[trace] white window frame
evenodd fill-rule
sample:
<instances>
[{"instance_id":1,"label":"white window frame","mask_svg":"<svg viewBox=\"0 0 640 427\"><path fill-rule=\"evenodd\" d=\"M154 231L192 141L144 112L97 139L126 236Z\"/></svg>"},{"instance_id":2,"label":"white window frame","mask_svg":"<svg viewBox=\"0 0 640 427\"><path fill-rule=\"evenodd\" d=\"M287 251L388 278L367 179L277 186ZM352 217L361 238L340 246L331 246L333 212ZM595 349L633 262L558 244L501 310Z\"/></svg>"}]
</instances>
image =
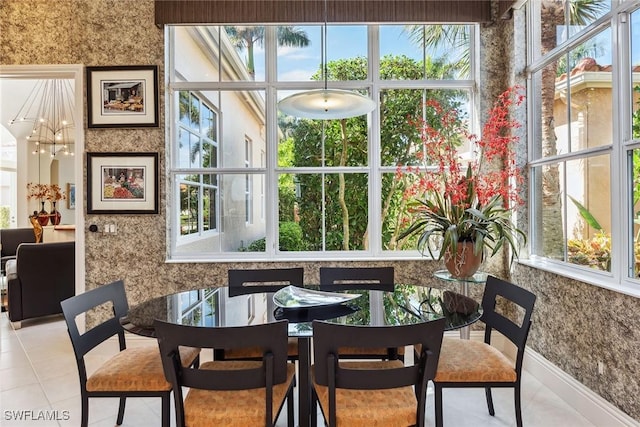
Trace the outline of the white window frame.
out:
<instances>
[{"instance_id":1,"label":"white window frame","mask_svg":"<svg viewBox=\"0 0 640 427\"><path fill-rule=\"evenodd\" d=\"M640 280L628 277L627 271L629 264L633 258L633 220L629 214L629 180L627 158L627 151L640 147L640 141L633 141L630 134L632 109L630 98L631 81L629 77L631 64L628 52L630 52L630 37L629 14L640 7L640 0L612 0L611 10L568 40L561 43L543 57L539 57L540 48L533 43L528 43L528 57L534 59L528 63L527 73L530 81L532 76L548 63L556 60L568 51L584 42L607 27L611 27L613 76L612 89L613 124L612 144L575 153L570 153L549 158L536 158L538 139L533 125L528 126L528 139L535 142L529 145L529 167L552 163L560 164L564 161L577 158L585 158L596 153L611 153L611 188L611 273L531 254L528 259L519 259L521 263L577 280L633 296L640 296ZM528 1L527 6L527 39L532 40L539 40L538 32L540 15L536 12L537 2ZM528 106L528 123L540 123L540 114L539 101L529 87ZM535 182L530 180L529 186L530 212L534 216L536 211ZM537 233L536 221L529 220L529 235L534 239ZM536 241L530 241L531 248Z\"/></svg>"},{"instance_id":2,"label":"white window frame","mask_svg":"<svg viewBox=\"0 0 640 427\"><path fill-rule=\"evenodd\" d=\"M322 86L322 81L296 82L276 81L276 55L275 32L267 25L265 39L266 81L202 82L186 82L177 80L173 53L173 26L165 25L165 38L168 44L166 76L167 80L167 101L181 90L200 91L218 91L231 90L264 91L266 95L266 165L259 168L231 169L218 168L210 173L229 174L265 174L266 239L268 243L265 252L223 252L203 255L191 254L186 256L176 255L174 239L169 235L168 261L183 262L216 261L272 261L276 255L280 261L317 259L330 260L343 260L347 251L350 259L415 259L424 257L418 250L382 250L381 223L378 219L381 211L381 180L383 174L396 172L397 165L384 166L380 164L380 115L378 109L369 114L369 138L368 163L364 166L346 168L345 172L369 174L368 210L369 214L369 250L294 252L280 251L278 247L278 198L277 175L283 173L336 173L342 171L340 167L298 168L278 168L277 163L277 115L272 113L277 109L276 94L278 90L293 90L316 89ZM470 114L473 130L477 129L479 99L477 95L479 70L478 55L479 48L478 25L468 24L470 28L470 51L471 64L469 78L460 80L421 80L411 81L381 80L378 76L379 58L379 26L369 23L368 38L369 71L367 80L352 82L332 82L332 87L356 90L367 90L373 100L379 99L380 92L387 89L445 89L464 90L469 93ZM167 114L168 132L167 142L169 150L174 150L176 103L168 102ZM170 186L175 169L169 159L167 166ZM174 213L175 200L167 199L167 210ZM174 223L168 225L170 230L176 229L175 219L178 215L172 215ZM218 112L218 117L221 121L222 112ZM223 131L220 121L219 132Z\"/></svg>"}]
</instances>

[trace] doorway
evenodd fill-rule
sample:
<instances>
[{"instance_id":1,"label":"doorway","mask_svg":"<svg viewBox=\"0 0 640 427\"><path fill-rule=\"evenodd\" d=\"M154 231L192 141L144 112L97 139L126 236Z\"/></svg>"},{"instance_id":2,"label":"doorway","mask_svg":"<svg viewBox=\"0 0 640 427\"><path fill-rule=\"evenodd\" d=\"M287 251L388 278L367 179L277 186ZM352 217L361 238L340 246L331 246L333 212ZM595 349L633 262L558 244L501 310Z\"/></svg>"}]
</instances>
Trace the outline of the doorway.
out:
<instances>
[{"instance_id":1,"label":"doorway","mask_svg":"<svg viewBox=\"0 0 640 427\"><path fill-rule=\"evenodd\" d=\"M77 198L74 209L68 209L69 205L65 204L68 223L73 226L73 239L76 243L75 263L76 267L76 293L84 291L84 211L83 194L84 112L83 105L84 65L18 65L0 66L0 141L2 160L0 164L1 191L0 204L7 206L10 211L6 222L9 228L31 226L28 216L33 210L33 201L27 200L27 183L32 182L57 184L65 193L72 189ZM72 104L74 127L71 131L73 142L69 159L63 161L61 157L56 158L56 150L35 154L24 133L18 133L19 126L14 130L7 124L15 117L30 95L29 88L34 88L34 82L50 80L67 81L72 90Z\"/></svg>"}]
</instances>

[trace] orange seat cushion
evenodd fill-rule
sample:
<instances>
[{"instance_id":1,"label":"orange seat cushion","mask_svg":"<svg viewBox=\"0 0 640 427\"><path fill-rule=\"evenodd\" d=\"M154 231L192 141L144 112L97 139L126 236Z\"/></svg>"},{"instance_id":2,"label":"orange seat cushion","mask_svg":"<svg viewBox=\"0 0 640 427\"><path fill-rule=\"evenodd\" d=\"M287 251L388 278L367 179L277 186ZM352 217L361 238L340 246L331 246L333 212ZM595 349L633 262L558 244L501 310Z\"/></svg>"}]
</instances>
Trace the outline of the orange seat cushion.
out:
<instances>
[{"instance_id":1,"label":"orange seat cushion","mask_svg":"<svg viewBox=\"0 0 640 427\"><path fill-rule=\"evenodd\" d=\"M336 389L336 420L338 426L361 427L403 427L415 425L416 421L417 402L413 387L409 386L394 389L368 390ZM402 367L403 363L396 360L387 361L340 362L340 366L352 369L381 369ZM328 404L329 394L328 387L316 384L314 376L313 382L323 414L329 417L329 408Z\"/></svg>"},{"instance_id":2,"label":"orange seat cushion","mask_svg":"<svg viewBox=\"0 0 640 427\"><path fill-rule=\"evenodd\" d=\"M252 427L264 425L266 414L266 388L238 390L212 390L190 389L184 401L185 424L190 427L208 427L215 426ZM295 374L295 367L294 363L287 363L287 381L273 386L273 412L274 422L280 408L284 401ZM201 364L201 369L246 369L261 366L263 362L253 361L214 361Z\"/></svg>"},{"instance_id":3,"label":"orange seat cushion","mask_svg":"<svg viewBox=\"0 0 640 427\"><path fill-rule=\"evenodd\" d=\"M338 351L340 355L372 355L379 356L383 358L388 356L388 348L371 348L349 347L339 347ZM397 355L404 355L405 351L405 347L397 347Z\"/></svg>"},{"instance_id":4,"label":"orange seat cushion","mask_svg":"<svg viewBox=\"0 0 640 427\"><path fill-rule=\"evenodd\" d=\"M445 338L442 344L437 372L433 382L503 382L507 383L515 382L517 378L514 363L496 348L479 341Z\"/></svg>"},{"instance_id":5,"label":"orange seat cushion","mask_svg":"<svg viewBox=\"0 0 640 427\"><path fill-rule=\"evenodd\" d=\"M103 391L164 391L171 390L171 385L165 378L158 346L150 346L148 347L128 348L118 353L98 368L87 380L86 388L88 392ZM200 349L194 348L180 347L181 362L186 366L190 365L200 353Z\"/></svg>"},{"instance_id":6,"label":"orange seat cushion","mask_svg":"<svg viewBox=\"0 0 640 427\"><path fill-rule=\"evenodd\" d=\"M245 348L224 349L224 358L228 360L231 359L255 359L262 358L263 354L262 348L258 347L251 347ZM288 338L288 357L298 357L298 342L296 338Z\"/></svg>"}]
</instances>

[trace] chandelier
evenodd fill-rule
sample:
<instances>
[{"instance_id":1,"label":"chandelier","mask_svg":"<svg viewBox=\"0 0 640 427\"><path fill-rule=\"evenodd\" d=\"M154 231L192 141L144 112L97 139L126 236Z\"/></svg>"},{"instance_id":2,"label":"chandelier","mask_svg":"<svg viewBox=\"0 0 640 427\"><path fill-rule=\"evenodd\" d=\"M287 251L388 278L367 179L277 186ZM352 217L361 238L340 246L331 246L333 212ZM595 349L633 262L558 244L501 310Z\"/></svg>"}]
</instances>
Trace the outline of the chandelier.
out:
<instances>
[{"instance_id":1,"label":"chandelier","mask_svg":"<svg viewBox=\"0 0 640 427\"><path fill-rule=\"evenodd\" d=\"M27 122L34 124L26 140L34 144L33 154L43 154L48 152L51 157L61 154L74 156L74 151L72 147L74 143L73 132L75 125L73 117L74 105L74 93L69 79L48 79L38 81L32 90L14 118L10 121L10 125Z\"/></svg>"}]
</instances>

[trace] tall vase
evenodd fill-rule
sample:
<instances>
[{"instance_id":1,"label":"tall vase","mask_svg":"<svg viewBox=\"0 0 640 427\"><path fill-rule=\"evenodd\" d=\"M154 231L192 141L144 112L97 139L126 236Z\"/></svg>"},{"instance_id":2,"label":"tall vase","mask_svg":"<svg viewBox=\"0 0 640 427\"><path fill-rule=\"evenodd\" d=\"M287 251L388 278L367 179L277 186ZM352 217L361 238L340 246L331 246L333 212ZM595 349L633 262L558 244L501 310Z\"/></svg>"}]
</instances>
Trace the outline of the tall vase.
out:
<instances>
[{"instance_id":1,"label":"tall vase","mask_svg":"<svg viewBox=\"0 0 640 427\"><path fill-rule=\"evenodd\" d=\"M446 249L443 258L444 258L445 266L453 278L464 279L472 277L478 270L484 257L481 251L478 255L474 254L474 243L472 242L463 241L457 243L457 252L453 255L449 247Z\"/></svg>"},{"instance_id":2,"label":"tall vase","mask_svg":"<svg viewBox=\"0 0 640 427\"><path fill-rule=\"evenodd\" d=\"M52 209L49 215L51 224L55 226L56 225L60 224L61 218L61 214L60 212L56 210L56 202L52 200Z\"/></svg>"},{"instance_id":3,"label":"tall vase","mask_svg":"<svg viewBox=\"0 0 640 427\"><path fill-rule=\"evenodd\" d=\"M38 213L38 221L41 226L47 226L49 222L49 214L45 209L44 207L45 203L44 201L41 201L41 209Z\"/></svg>"}]
</instances>

